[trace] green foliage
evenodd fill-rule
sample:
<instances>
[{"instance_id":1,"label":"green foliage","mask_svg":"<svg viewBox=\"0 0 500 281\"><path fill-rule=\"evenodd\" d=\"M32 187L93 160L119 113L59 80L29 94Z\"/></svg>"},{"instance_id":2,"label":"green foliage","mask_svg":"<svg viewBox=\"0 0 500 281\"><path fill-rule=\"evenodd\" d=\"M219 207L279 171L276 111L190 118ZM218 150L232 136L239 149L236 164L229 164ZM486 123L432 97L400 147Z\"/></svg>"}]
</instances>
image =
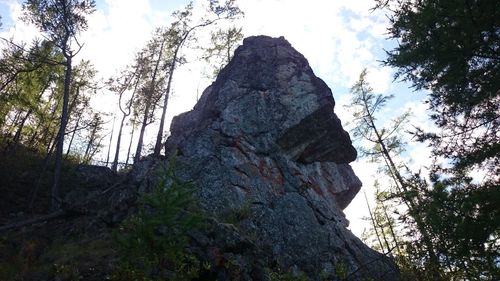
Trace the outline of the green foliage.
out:
<instances>
[{"instance_id":1,"label":"green foliage","mask_svg":"<svg viewBox=\"0 0 500 281\"><path fill-rule=\"evenodd\" d=\"M232 209L227 210L220 215L220 219L226 223L237 225L242 221L250 217L252 213L252 205L249 201L245 201L240 207Z\"/></svg>"},{"instance_id":2,"label":"green foliage","mask_svg":"<svg viewBox=\"0 0 500 281\"><path fill-rule=\"evenodd\" d=\"M68 41L72 36L76 36L79 32L87 29L87 22L84 16L94 12L96 3L92 0L71 0L59 1L37 0L28 0L23 4L24 16L25 21L35 24L41 31L46 33L51 40L64 52L69 52L68 45Z\"/></svg>"},{"instance_id":3,"label":"green foliage","mask_svg":"<svg viewBox=\"0 0 500 281\"><path fill-rule=\"evenodd\" d=\"M211 41L209 47L204 49L203 59L210 64L211 72L209 75L210 78L215 78L223 67L228 64L232 57L234 51L243 38L242 28L233 27L223 30L221 29L211 32Z\"/></svg>"},{"instance_id":4,"label":"green foliage","mask_svg":"<svg viewBox=\"0 0 500 281\"><path fill-rule=\"evenodd\" d=\"M389 185L380 191L377 183L377 206L370 213L374 234L380 250L385 253L389 253L396 249L397 261L400 261L399 266L409 264L405 261L409 259L413 271L427 274L428 271L434 280L441 280L438 255L435 248L433 238L435 234L429 231L424 217L420 210L423 196L422 192L426 187L426 182L418 175L413 175L403 162L396 162L397 157L404 149L404 144L399 133L408 118L408 112L394 120L392 127L380 127L376 121L377 114L385 105L390 96L377 95L373 94L373 90L365 80L366 71L362 71L358 82L353 87L351 91L353 95L351 105L354 109L355 124L354 135L374 145L370 148L363 148L363 156L369 156L371 161L382 164L380 168L390 178ZM397 234L394 221L388 213L387 208L401 203L405 208L397 217L400 224L404 225L405 233ZM403 248L399 240L404 240L408 247ZM399 211L397 207L392 207L394 211ZM400 239L397 235L402 235L404 239Z\"/></svg>"},{"instance_id":5,"label":"green foliage","mask_svg":"<svg viewBox=\"0 0 500 281\"><path fill-rule=\"evenodd\" d=\"M342 262L337 262L334 267L335 273L341 280L345 280L348 276L349 272L349 270L346 264Z\"/></svg>"},{"instance_id":6,"label":"green foliage","mask_svg":"<svg viewBox=\"0 0 500 281\"><path fill-rule=\"evenodd\" d=\"M80 274L78 269L75 265L59 264L54 264L54 277L56 280L67 281L75 281L82 280L82 276Z\"/></svg>"},{"instance_id":7,"label":"green foliage","mask_svg":"<svg viewBox=\"0 0 500 281\"><path fill-rule=\"evenodd\" d=\"M51 181L53 174L50 168L53 167L53 157L48 160L48 171L41 175L45 161L45 152L36 150L25 146L21 144L17 147L16 154L4 153L6 146L4 139L0 138L0 157L3 159L0 162L0 191L5 195L0 198L0 217L4 217L11 213L24 212L27 210L36 185L39 183L38 196L34 202L33 211L40 213L44 213L48 211L49 193ZM68 158L63 163L62 169L63 175L61 179L62 183L62 192L64 193L70 190L74 185L74 173L79 163L78 159Z\"/></svg>"},{"instance_id":8,"label":"green foliage","mask_svg":"<svg viewBox=\"0 0 500 281\"><path fill-rule=\"evenodd\" d=\"M119 269L118 274L122 279L124 274L147 277L153 280L163 280L164 276L169 276L170 280L184 280L197 276L200 265L198 260L192 255L185 251L189 241L188 232L201 227L201 216L194 198L195 188L189 183L182 182L174 175L173 161L169 163L168 168L162 167L159 181L152 192L142 194L139 202L140 206L138 212L123 222L117 231L115 236L121 252L121 256L124 264Z\"/></svg>"},{"instance_id":9,"label":"green foliage","mask_svg":"<svg viewBox=\"0 0 500 281\"><path fill-rule=\"evenodd\" d=\"M302 272L297 274L298 273L289 272L291 271L284 272L279 268L275 271L269 269L268 272L268 277L269 281L308 281L308 278Z\"/></svg>"},{"instance_id":10,"label":"green foliage","mask_svg":"<svg viewBox=\"0 0 500 281\"><path fill-rule=\"evenodd\" d=\"M436 158L444 158L449 161L435 162L432 167L431 181L426 188L421 189L418 210L432 233L436 249L442 255L438 260L450 278L461 278L470 280L489 279L494 280L499 278L498 260L500 256L499 245L490 242L499 239L500 209L496 207L500 182L498 167L500 163L500 94L500 51L500 12L497 1L489 0L465 1L438 0L408 1L378 0L378 8L387 8L391 22L389 36L399 42L398 47L388 53L386 64L397 69L397 76L412 83L415 88L429 90L427 102L432 113L431 118L440 130L433 132L420 128L414 133L418 140L428 142ZM477 177L478 173L482 174L481 178Z\"/></svg>"},{"instance_id":11,"label":"green foliage","mask_svg":"<svg viewBox=\"0 0 500 281\"><path fill-rule=\"evenodd\" d=\"M393 253L404 277L409 280L451 280L455 278L465 278L471 280L476 280L474 276L482 276L488 280L497 279L498 269L499 245L491 242L498 240L499 218L493 198L499 198L498 186L485 184L481 187L472 183L471 179L466 177L451 177L445 180L431 173L431 182L426 181L420 174L411 172L403 162L398 164L395 160L405 147L399 136L383 135L387 132L395 133L406 118L397 118L396 127L391 130L377 127L375 115L386 103L386 97L372 94L372 90L366 83L363 72L358 83L353 88L353 106L359 108L355 113L355 135L376 144L364 154L382 165L382 169L392 181L381 190L377 184L377 205L370 211L373 230L366 238L373 237L376 247L384 253ZM395 213L397 220L392 217Z\"/></svg>"},{"instance_id":12,"label":"green foliage","mask_svg":"<svg viewBox=\"0 0 500 281\"><path fill-rule=\"evenodd\" d=\"M495 0L465 1L455 1L445 0L433 1L428 0L415 3L411 1L378 1L396 4L391 13L391 27L389 31L390 37L398 40L399 46L390 52L386 64L397 68L397 75L412 82L417 89L424 88L430 90L428 101L432 113L431 117L442 132L434 133L421 129L415 133L419 140L431 142L434 155L449 158L452 162L453 168L445 170L458 177L475 169L479 169L486 173L485 179L498 185L497 168L500 161L500 137L497 133L500 129L500 54L499 50L500 38L500 13Z\"/></svg>"},{"instance_id":13,"label":"green foliage","mask_svg":"<svg viewBox=\"0 0 500 281\"><path fill-rule=\"evenodd\" d=\"M353 110L353 120L349 123L355 125L351 131L355 138L367 140L373 145L370 147L357 146L357 150L360 152L360 156L368 157L372 162L381 162L384 153L396 155L403 151L405 142L401 139L401 130L407 123L411 112L408 111L393 119L389 125L384 127L378 124L377 115L387 104L394 96L388 95L374 94L372 89L366 80L367 71L365 68L360 75L358 80L351 89L352 96L351 102L347 107Z\"/></svg>"},{"instance_id":14,"label":"green foliage","mask_svg":"<svg viewBox=\"0 0 500 281\"><path fill-rule=\"evenodd\" d=\"M498 96L498 62L500 58L498 47L500 43L499 31L500 25L500 13L497 2L493 0L467 1L434 0L414 1L405 0L391 3L396 5L391 11L391 26L389 30L389 36L399 40L399 45L395 50L388 52L389 56L387 64L398 68L398 75L410 80L416 88L423 88L432 89L433 93L431 99L432 106L439 107L443 105L450 105L449 111L464 112L488 99ZM392 1L377 1L381 2L394 2Z\"/></svg>"}]
</instances>

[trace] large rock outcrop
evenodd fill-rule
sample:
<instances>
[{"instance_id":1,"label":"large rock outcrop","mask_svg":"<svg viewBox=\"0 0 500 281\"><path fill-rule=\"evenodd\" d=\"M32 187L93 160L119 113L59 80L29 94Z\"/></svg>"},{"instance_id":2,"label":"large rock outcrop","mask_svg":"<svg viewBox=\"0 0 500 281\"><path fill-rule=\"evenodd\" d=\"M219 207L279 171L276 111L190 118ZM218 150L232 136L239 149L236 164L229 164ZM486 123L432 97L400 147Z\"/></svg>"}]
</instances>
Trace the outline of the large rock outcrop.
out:
<instances>
[{"instance_id":1,"label":"large rock outcrop","mask_svg":"<svg viewBox=\"0 0 500 281\"><path fill-rule=\"evenodd\" d=\"M182 178L192 181L198 186L200 203L207 212L216 216L245 211L238 226L237 231L251 240L255 248L270 261L286 271L303 272L312 280L319 280L320 276L358 280L366 277L375 280L398 280L398 275L393 263L382 255L367 247L346 228L348 224L342 211L359 191L361 184L348 163L356 159L356 152L348 135L334 111L335 104L331 91L323 81L315 76L306 59L283 38L274 38L259 36L245 39L243 44L236 51L233 59L220 73L216 81L206 89L193 110L175 117L171 126L171 134L166 143L167 154L177 154L177 163L182 169Z\"/></svg>"}]
</instances>

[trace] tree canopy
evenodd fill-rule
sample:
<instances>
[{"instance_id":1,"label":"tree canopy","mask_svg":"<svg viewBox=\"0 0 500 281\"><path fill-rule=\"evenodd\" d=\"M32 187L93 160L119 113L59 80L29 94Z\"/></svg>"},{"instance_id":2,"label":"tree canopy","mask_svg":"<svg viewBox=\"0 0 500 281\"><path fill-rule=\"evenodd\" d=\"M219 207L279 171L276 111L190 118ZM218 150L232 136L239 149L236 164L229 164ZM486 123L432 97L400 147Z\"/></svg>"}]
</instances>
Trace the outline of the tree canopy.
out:
<instances>
[{"instance_id":1,"label":"tree canopy","mask_svg":"<svg viewBox=\"0 0 500 281\"><path fill-rule=\"evenodd\" d=\"M453 1L447 0L429 1L384 1L378 0L379 7L389 7L391 26L389 30L390 38L397 39L399 44L394 50L390 50L385 64L397 68L397 77L410 81L416 89L425 89L429 91L428 102L432 118L441 131L437 133L432 133L421 130L418 135L420 139L433 141L435 155L444 156L450 159L457 173L461 173L472 168L478 168L489 171L489 180L497 174L496 168L500 163L500 137L498 133L500 128L500 11L496 0L467 0Z\"/></svg>"},{"instance_id":2,"label":"tree canopy","mask_svg":"<svg viewBox=\"0 0 500 281\"><path fill-rule=\"evenodd\" d=\"M496 206L500 197L498 170L500 163L500 14L497 1L487 0L438 0L402 1L378 0L376 8L387 10L390 20L389 37L398 41L397 48L388 51L385 65L397 68L396 77L410 82L416 90L428 91L426 102L429 106L430 116L438 129L419 128L413 133L419 141L427 142L431 147L435 160L431 168L430 186L421 190L421 200L418 209L433 236L437 251L442 254L439 261L445 265L447 272L455 272L467 280L497 279L499 250L498 245L494 243L500 237L500 211Z\"/></svg>"}]
</instances>

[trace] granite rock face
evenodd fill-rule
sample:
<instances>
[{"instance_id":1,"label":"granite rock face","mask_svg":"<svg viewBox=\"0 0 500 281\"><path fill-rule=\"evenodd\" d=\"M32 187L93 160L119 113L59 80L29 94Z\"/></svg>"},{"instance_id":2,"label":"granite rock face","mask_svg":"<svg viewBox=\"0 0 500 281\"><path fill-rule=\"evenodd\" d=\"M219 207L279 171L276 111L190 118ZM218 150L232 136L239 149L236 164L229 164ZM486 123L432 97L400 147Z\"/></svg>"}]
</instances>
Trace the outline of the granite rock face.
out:
<instances>
[{"instance_id":1,"label":"granite rock face","mask_svg":"<svg viewBox=\"0 0 500 281\"><path fill-rule=\"evenodd\" d=\"M330 276L334 278L346 278L338 272L339 267L345 268L348 275L346 280L360 280L366 277L375 280L398 280L397 270L389 259L367 247L346 228L348 223L342 211L351 201L362 185L348 163L356 159L356 152L348 135L334 111L335 104L331 91L323 81L315 76L306 59L283 38L259 36L245 39L243 45L238 48L231 62L222 70L214 83L206 89L193 110L175 117L171 126L171 134L166 143L167 155L177 154L177 164L182 168L181 177L194 182L199 188L199 199L205 211L220 217L231 213L241 215L238 230L241 234L250 237L258 251L270 261L287 271L303 272L312 280L319 280L320 276Z\"/></svg>"}]
</instances>

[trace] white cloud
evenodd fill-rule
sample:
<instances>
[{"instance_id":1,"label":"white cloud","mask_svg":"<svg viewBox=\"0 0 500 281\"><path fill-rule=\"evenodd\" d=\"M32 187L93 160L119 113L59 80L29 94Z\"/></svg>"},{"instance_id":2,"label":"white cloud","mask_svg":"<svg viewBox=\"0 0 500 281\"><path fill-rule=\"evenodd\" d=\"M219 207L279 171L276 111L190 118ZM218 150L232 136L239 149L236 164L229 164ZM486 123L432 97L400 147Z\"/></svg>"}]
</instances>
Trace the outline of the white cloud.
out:
<instances>
[{"instance_id":1,"label":"white cloud","mask_svg":"<svg viewBox=\"0 0 500 281\"><path fill-rule=\"evenodd\" d=\"M336 86L349 87L355 82L362 69L368 67L377 70L376 73L380 73L377 60L383 59L376 56L376 52L380 51L382 42L380 42L388 20L379 12L372 13L368 10L373 6L373 2L369 0L357 1L309 1L305 5L303 1L256 0L244 0L239 2L246 14L244 25L246 35L255 35L264 34L274 36L284 36L300 52L308 59L312 67L322 79L332 81ZM384 79L374 79L378 82L374 86L382 90L387 89L391 80L384 77ZM365 36L360 36L360 32L365 32ZM351 21L350 16L357 19ZM383 70L384 75L389 76L385 74L388 70Z\"/></svg>"},{"instance_id":2,"label":"white cloud","mask_svg":"<svg viewBox=\"0 0 500 281\"><path fill-rule=\"evenodd\" d=\"M40 35L39 31L34 25L25 23L25 22L19 20L23 14L22 8L21 4L15 1L9 1L5 4L7 4L9 10L10 18L15 22L12 24L3 26L3 30L1 30L0 35L1 38L12 39L18 44L22 42L31 42L35 37L39 37Z\"/></svg>"},{"instance_id":3,"label":"white cloud","mask_svg":"<svg viewBox=\"0 0 500 281\"><path fill-rule=\"evenodd\" d=\"M148 0L106 0L107 11L99 10L88 17L89 28L87 32L82 33L81 40L85 45L79 57L86 59L90 59L99 71L102 76L108 77L116 73L120 69L131 63L135 52L139 50L149 38L154 28L150 21L153 13Z\"/></svg>"}]
</instances>

